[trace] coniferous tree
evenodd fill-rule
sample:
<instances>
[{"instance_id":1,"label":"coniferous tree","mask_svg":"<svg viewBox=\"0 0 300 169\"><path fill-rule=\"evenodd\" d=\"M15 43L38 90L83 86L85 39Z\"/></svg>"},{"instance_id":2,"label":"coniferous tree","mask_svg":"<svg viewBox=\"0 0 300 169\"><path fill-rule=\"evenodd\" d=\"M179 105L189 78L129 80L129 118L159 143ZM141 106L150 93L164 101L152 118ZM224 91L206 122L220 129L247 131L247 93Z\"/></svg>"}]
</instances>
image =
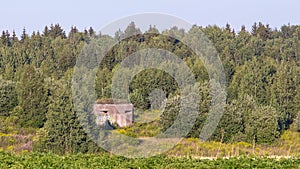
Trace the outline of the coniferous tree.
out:
<instances>
[{"instance_id":1,"label":"coniferous tree","mask_svg":"<svg viewBox=\"0 0 300 169\"><path fill-rule=\"evenodd\" d=\"M47 94L45 91L44 86L43 88L44 79L41 72L34 67L30 65L26 65L23 69L24 72L22 73L20 81L17 85L18 100L20 108L24 111L20 114L16 114L14 115L18 117L18 124L23 127L33 127L37 128L42 127L46 119L45 114L46 116L47 108L46 110L47 104Z\"/></svg>"},{"instance_id":2,"label":"coniferous tree","mask_svg":"<svg viewBox=\"0 0 300 169\"><path fill-rule=\"evenodd\" d=\"M75 153L97 152L102 151L87 135L84 131L75 112L74 107L72 101L70 71L68 71L63 79L58 81L52 78L48 78L46 84L50 94L50 103L48 107L47 114L47 120L43 128L39 131L38 136L34 144L34 149L38 151L51 151L58 154Z\"/></svg>"},{"instance_id":3,"label":"coniferous tree","mask_svg":"<svg viewBox=\"0 0 300 169\"><path fill-rule=\"evenodd\" d=\"M49 30L48 26L45 26L43 33L43 36L48 37L49 35Z\"/></svg>"},{"instance_id":4,"label":"coniferous tree","mask_svg":"<svg viewBox=\"0 0 300 169\"><path fill-rule=\"evenodd\" d=\"M27 35L26 30L24 27L22 33L21 38L21 42L23 42L27 39L29 38L28 33Z\"/></svg>"},{"instance_id":5,"label":"coniferous tree","mask_svg":"<svg viewBox=\"0 0 300 169\"><path fill-rule=\"evenodd\" d=\"M15 31L13 29L12 39L13 43L17 42L18 40L17 36Z\"/></svg>"},{"instance_id":6,"label":"coniferous tree","mask_svg":"<svg viewBox=\"0 0 300 169\"><path fill-rule=\"evenodd\" d=\"M218 53L225 69L228 85L228 104L219 128L211 139L219 141L222 136L222 130L224 135L223 141L229 142L234 141L244 141L262 143L274 141L283 129L288 129L290 125L296 124L299 110L300 91L299 68L300 42L299 44L300 27L296 25L285 25L278 29L273 29L267 24L255 23L249 32L244 26L236 35L228 23L225 28L214 26L201 27L195 25L189 30L185 30L174 27L164 31L162 35L158 35L159 31L152 25L144 35L132 21L123 33L120 29L113 38L107 35L97 35L92 28L80 31L73 27L67 37L64 30L57 24L45 28L41 36L37 31L29 36L24 28L19 40L14 31L11 36L8 31L3 31L0 40L0 70L3 80L0 87L0 95L2 99L0 112L6 116L16 117L16 123L23 127L43 127L46 112L53 117L58 115L72 122L77 123L73 118L76 113L71 108L70 97L66 98L48 87L45 87L44 77L52 79L54 84L63 88L56 90L62 93L67 93L64 86L66 76L65 72L72 70L83 47L91 42L91 38L102 37L112 41L120 40L129 35L136 35L120 42L107 53L99 70L95 83L99 98L111 97L111 79L118 65L128 56L141 49L150 48L159 48L175 54L186 62L195 76L196 81L202 84L199 94L209 98L209 88L207 84L210 78L206 70L214 65L204 65L187 46L180 42L176 37L180 37L188 44L199 44L202 33L211 41ZM164 129L174 120L179 104L178 98L179 94L174 79L159 71L148 70L141 73L133 78L130 87L130 97L138 108L149 108L151 89L163 89L169 99L166 109L166 114L160 118ZM206 118L210 103L210 99L200 99L201 113L197 119L195 125L188 136L197 137ZM71 138L77 141L62 143L57 138L51 144L54 148L56 143L65 146L66 150L60 152L77 152L82 150L72 148L78 143L84 144L86 137L82 137L84 141L80 142L76 139L82 136L66 136L65 132L76 133L61 125L62 135L62 139ZM213 49L202 44L201 53L211 56ZM52 125L63 123L67 126L72 124L63 122L60 118L58 123L53 118ZM55 101L54 96L60 98L47 108L49 98ZM43 129L39 134L44 135L50 130L48 126L47 130ZM254 105L250 110L251 105L247 104L243 99ZM83 145L83 153L87 150ZM60 112L70 113L61 115ZM76 126L71 129L79 130ZM267 123L261 124L264 120ZM214 63L213 59L209 62ZM13 100L17 97L17 101Z\"/></svg>"},{"instance_id":7,"label":"coniferous tree","mask_svg":"<svg viewBox=\"0 0 300 169\"><path fill-rule=\"evenodd\" d=\"M93 37L97 34L96 33L92 27L90 27L88 31L89 32L89 36L92 37Z\"/></svg>"},{"instance_id":8,"label":"coniferous tree","mask_svg":"<svg viewBox=\"0 0 300 169\"><path fill-rule=\"evenodd\" d=\"M139 28L136 28L136 26L134 22L131 22L127 28L125 30L125 35L126 37L134 35L141 34L141 32Z\"/></svg>"},{"instance_id":9,"label":"coniferous tree","mask_svg":"<svg viewBox=\"0 0 300 169\"><path fill-rule=\"evenodd\" d=\"M258 27L256 21L252 27L252 28L251 32L252 36L257 36L258 34Z\"/></svg>"},{"instance_id":10,"label":"coniferous tree","mask_svg":"<svg viewBox=\"0 0 300 169\"><path fill-rule=\"evenodd\" d=\"M18 105L17 98L16 90L15 87L15 83L11 81L3 80L1 76L0 78L0 115L3 116L8 116L13 109L14 107Z\"/></svg>"}]
</instances>

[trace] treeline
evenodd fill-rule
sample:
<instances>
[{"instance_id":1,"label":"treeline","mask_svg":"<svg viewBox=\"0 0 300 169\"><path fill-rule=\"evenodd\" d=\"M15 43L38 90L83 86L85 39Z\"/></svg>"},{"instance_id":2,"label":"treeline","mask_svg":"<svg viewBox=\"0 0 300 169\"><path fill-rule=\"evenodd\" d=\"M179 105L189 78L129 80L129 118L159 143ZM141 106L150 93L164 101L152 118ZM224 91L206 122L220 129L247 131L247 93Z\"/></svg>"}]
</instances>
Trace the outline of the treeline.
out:
<instances>
[{"instance_id":1,"label":"treeline","mask_svg":"<svg viewBox=\"0 0 300 169\"><path fill-rule=\"evenodd\" d=\"M72 103L71 82L73 69L83 47L94 39L104 36L113 40L119 40L135 32L136 36L124 39L109 51L102 63L100 64L95 83L97 93L99 98L111 98L111 79L117 65L128 56L144 48L155 48L164 49L175 54L185 61L191 69L200 85L199 115L193 128L189 133L188 137L199 137L200 132L208 113L211 102L210 89L211 82L203 62L183 43L171 36L175 35L187 39L198 40L191 38L200 32L204 32L214 45L220 56L225 70L228 85L227 92L227 103L223 117L211 139L224 142L243 141L259 143L270 143L277 139L283 131L296 124L300 107L300 63L299 59L300 51L300 26L285 25L278 29L273 29L269 26L261 23L253 25L250 32L243 26L239 32L235 32L228 23L224 29L216 26L200 27L195 25L189 30L185 30L175 27L162 31L166 36L160 35L158 30L152 25L144 34L131 22L125 31L118 30L114 37L98 34L91 28L82 32L73 26L68 34L57 24L46 28L41 32L34 32L29 36L24 29L19 39L14 32L3 31L0 44L0 66L1 76L0 94L1 132L8 132L11 126L38 128L37 137L34 143L34 149L41 151L49 150L58 153L93 152L102 151L89 138L79 123ZM144 109L150 108L151 98L151 91L158 88L164 91L169 99L166 105L166 110L159 119L163 129L167 129L172 123L178 113L179 101L177 96L180 96L178 85L172 76L163 71L155 70L146 70L135 76L130 85L130 100L137 108Z\"/></svg>"}]
</instances>

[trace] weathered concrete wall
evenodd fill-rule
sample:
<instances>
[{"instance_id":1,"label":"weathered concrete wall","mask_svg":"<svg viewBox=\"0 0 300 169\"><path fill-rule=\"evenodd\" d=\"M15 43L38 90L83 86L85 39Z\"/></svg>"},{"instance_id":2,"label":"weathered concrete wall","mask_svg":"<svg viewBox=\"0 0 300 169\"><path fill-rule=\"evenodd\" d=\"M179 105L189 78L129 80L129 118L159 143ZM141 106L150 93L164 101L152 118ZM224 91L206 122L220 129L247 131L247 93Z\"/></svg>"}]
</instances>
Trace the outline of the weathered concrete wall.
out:
<instances>
[{"instance_id":1,"label":"weathered concrete wall","mask_svg":"<svg viewBox=\"0 0 300 169\"><path fill-rule=\"evenodd\" d=\"M125 127L130 125L133 123L134 111L134 106L131 104L95 104L93 108L93 113L97 116L96 123L99 125L103 125L108 119L111 123L115 123L117 124L121 127Z\"/></svg>"}]
</instances>

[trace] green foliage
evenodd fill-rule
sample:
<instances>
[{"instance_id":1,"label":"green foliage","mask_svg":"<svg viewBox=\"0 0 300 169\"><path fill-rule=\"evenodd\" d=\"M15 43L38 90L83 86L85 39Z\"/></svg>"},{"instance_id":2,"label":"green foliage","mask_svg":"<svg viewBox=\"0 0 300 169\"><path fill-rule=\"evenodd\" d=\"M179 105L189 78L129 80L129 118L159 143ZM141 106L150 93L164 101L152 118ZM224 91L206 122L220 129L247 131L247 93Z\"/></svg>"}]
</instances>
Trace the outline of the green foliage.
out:
<instances>
[{"instance_id":1,"label":"green foliage","mask_svg":"<svg viewBox=\"0 0 300 169\"><path fill-rule=\"evenodd\" d=\"M280 129L278 125L279 122L280 124L280 118L279 114L273 107L267 106L260 106L256 108L255 108L248 117L248 120L246 121L245 128L245 132L248 138L248 142L250 142L251 138L254 142L261 143L270 143L274 141L275 139L279 137L280 133Z\"/></svg>"},{"instance_id":2,"label":"green foliage","mask_svg":"<svg viewBox=\"0 0 300 169\"><path fill-rule=\"evenodd\" d=\"M47 105L47 93L44 87L44 79L41 72L34 67L30 65L26 65L23 70L20 81L17 85L18 101L19 102L18 106L20 107L18 111L13 111L13 115L17 117L18 124L23 127L35 127L37 128L42 127L46 119Z\"/></svg>"},{"instance_id":3,"label":"green foliage","mask_svg":"<svg viewBox=\"0 0 300 169\"><path fill-rule=\"evenodd\" d=\"M283 119L280 115L278 111L274 108L270 106L266 106L258 105L254 99L246 94L238 100L233 100L231 104L227 106L218 128L215 133L214 139L221 140L221 135L224 134L223 142L228 142L245 141L251 143L272 143L275 139L279 137L280 133L282 130L278 124L283 123Z\"/></svg>"},{"instance_id":4,"label":"green foliage","mask_svg":"<svg viewBox=\"0 0 300 169\"><path fill-rule=\"evenodd\" d=\"M180 107L180 95L176 95L168 99L165 110L161 116L160 119L159 123L162 125L162 130L164 131L168 129L168 128L172 126L172 125L176 119L179 113Z\"/></svg>"},{"instance_id":5,"label":"green foliage","mask_svg":"<svg viewBox=\"0 0 300 169\"><path fill-rule=\"evenodd\" d=\"M0 116L8 116L10 112L11 111L12 111L14 107L18 105L17 95L15 87L15 83L11 81L9 81L3 80L0 76Z\"/></svg>"},{"instance_id":6,"label":"green foliage","mask_svg":"<svg viewBox=\"0 0 300 169\"><path fill-rule=\"evenodd\" d=\"M51 151L60 154L73 153L84 152L82 153L91 152L97 152L101 150L101 149L97 147L95 143L90 140L80 124L75 111L74 111L71 94L71 81L69 80L70 76L66 75L66 79L62 79L59 81L55 81L52 79L47 79L48 85L51 85L48 92L52 95L49 98L50 102L47 113L47 120L43 128L42 128L37 132L37 136L34 143L34 150L39 151Z\"/></svg>"},{"instance_id":7,"label":"green foliage","mask_svg":"<svg viewBox=\"0 0 300 169\"><path fill-rule=\"evenodd\" d=\"M74 26L67 35L58 23L45 28L42 33L34 31L31 35L24 29L19 40L14 32L11 37L9 31L3 31L0 40L0 97L1 131L6 133L12 130L12 126L39 128L35 144L37 150L63 153L86 152L92 150L94 145L90 141L80 125L77 117L81 112L74 112L70 91L72 70L84 45L91 43L91 39L99 37L105 38L113 43L126 37L110 49L98 68L95 84L98 98L111 98L112 77L120 64L126 57L140 50L150 48L157 48L173 53L183 60L193 73L200 87L199 92L200 98L198 103L189 103L199 105L199 114L193 127L188 136L198 138L207 116L211 105L211 94L217 94L219 91L211 91L211 83L206 69L212 67L214 62L206 67L200 59L183 43L173 37L178 37L195 43L199 43L199 32L203 32L213 44L218 52L224 67L228 84L227 91L228 95L226 109L217 129L210 140L226 142L245 141L251 144L276 142L285 129L299 126L300 90L300 58L300 27L295 25L284 25L278 31L262 23L254 24L250 33L243 27L237 34L228 24L223 28L216 26L199 27L195 25L189 30L185 30L174 27L164 31L162 36L153 25L143 34L132 21L125 31L118 30L114 37L106 35L96 34L93 28L81 32ZM154 135L160 129L165 130L170 127L177 117L180 106L180 92L174 74L158 70L149 69L141 72L134 77L128 85L129 89L129 98L125 98L133 103L136 108L147 109L151 108L151 91L156 90L162 90L168 99L166 103L165 111L155 123L140 125L136 128L126 128L124 133L132 136L145 135ZM160 67L166 66L173 67L174 73L177 67L168 63L162 59ZM213 50L203 45L203 52L210 54ZM191 78L180 75L178 77L182 82ZM104 42L96 39L93 47ZM123 69L124 72L130 73L131 69ZM119 91L118 95L122 96L122 92ZM135 69L135 65L128 65ZM179 72L183 71L178 67ZM83 87L83 91L88 90Z\"/></svg>"},{"instance_id":8,"label":"green foliage","mask_svg":"<svg viewBox=\"0 0 300 169\"><path fill-rule=\"evenodd\" d=\"M154 137L159 134L160 134L161 129L158 121L152 121L154 122L146 123L136 123L132 126L124 128L118 129L118 131L121 135L122 134L132 137Z\"/></svg>"},{"instance_id":9,"label":"green foliage","mask_svg":"<svg viewBox=\"0 0 300 169\"><path fill-rule=\"evenodd\" d=\"M99 155L84 155L80 154L74 155L60 156L52 154L34 153L25 153L18 155L7 153L0 152L0 161L1 159L0 168L33 168L31 169L39 168L68 168L72 169L83 168L152 168L164 168L168 169L179 168L241 168L245 169L256 168L299 168L300 164L300 160L298 158L292 159L284 159L276 160L276 159L243 157L239 158L224 159L206 160L187 158L180 158L161 156L152 157L147 159L143 158L139 159L127 159L123 157L111 156L107 154Z\"/></svg>"}]
</instances>

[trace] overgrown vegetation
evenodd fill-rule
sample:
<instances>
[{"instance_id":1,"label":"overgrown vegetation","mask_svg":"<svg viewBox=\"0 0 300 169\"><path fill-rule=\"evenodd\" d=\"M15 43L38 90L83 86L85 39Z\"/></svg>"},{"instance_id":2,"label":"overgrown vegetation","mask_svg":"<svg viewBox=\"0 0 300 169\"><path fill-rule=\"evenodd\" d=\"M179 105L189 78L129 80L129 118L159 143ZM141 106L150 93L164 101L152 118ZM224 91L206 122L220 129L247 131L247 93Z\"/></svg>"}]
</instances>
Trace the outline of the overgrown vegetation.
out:
<instances>
[{"instance_id":1,"label":"overgrown vegetation","mask_svg":"<svg viewBox=\"0 0 300 169\"><path fill-rule=\"evenodd\" d=\"M172 158L164 156L159 156L153 157L146 159L143 158L139 159L127 159L123 157L112 156L107 154L97 155L89 154L91 155L81 155L83 154L59 156L54 154L30 153L21 154L17 155L9 153L4 153L0 151L0 168L29 168L33 169L38 168L68 168L72 169L83 168L116 168L120 169L125 168L131 168L135 169L142 168L164 168L168 169L175 168L241 168L245 169L249 168L299 168L300 164L299 158L289 159L280 159L280 160L264 158L246 158L242 157L238 158L227 159L205 160L201 159L181 158Z\"/></svg>"},{"instance_id":2,"label":"overgrown vegetation","mask_svg":"<svg viewBox=\"0 0 300 169\"><path fill-rule=\"evenodd\" d=\"M105 36L112 40L121 39L135 31L138 35L123 40L110 50L99 67L95 84L98 97L102 99L111 98L111 79L116 68L126 57L143 48L158 48L172 52L184 60L193 72L200 85L199 115L194 126L187 137L198 138L208 113L211 102L210 89L211 82L202 62L186 45L170 36L160 35L158 30L151 26L144 35L132 22L124 32L118 31L114 37L98 34L91 28L81 32L73 26L68 34L57 24L45 28L42 33L34 32L29 36L25 29L19 39L15 33L11 34L7 31L3 31L0 41L0 112L1 116L0 131L3 135L18 134L13 132L12 127L34 129L36 133L33 144L33 150L45 152L51 151L58 154L75 153L99 152L103 151L87 136L80 124L73 106L71 91L71 81L74 66L83 46L89 43L95 38ZM162 31L167 35L177 35L183 39L195 36L200 32L204 32L214 45L219 54L225 69L228 86L227 90L228 96L224 115L210 140L225 143L245 142L252 145L259 144L272 144L280 140L280 136L284 137L285 130L289 129L292 123L299 131L300 90L300 63L299 59L300 49L300 26L283 25L280 29L273 29L268 25L260 23L255 25L247 32L244 26L237 34L227 24L225 28L214 26L202 27L194 26L189 30L183 30L175 27ZM137 109L143 110L151 108L151 92L155 89L161 89L168 99L165 110L158 119L147 124L138 123L130 128L117 129L122 133L137 137L154 136L158 131L163 131L172 124L178 112L180 93L177 82L165 72L158 70L145 70L133 78L129 86L129 92L130 100ZM5 146L10 143L4 141ZM189 77L180 77L184 79Z\"/></svg>"}]
</instances>

